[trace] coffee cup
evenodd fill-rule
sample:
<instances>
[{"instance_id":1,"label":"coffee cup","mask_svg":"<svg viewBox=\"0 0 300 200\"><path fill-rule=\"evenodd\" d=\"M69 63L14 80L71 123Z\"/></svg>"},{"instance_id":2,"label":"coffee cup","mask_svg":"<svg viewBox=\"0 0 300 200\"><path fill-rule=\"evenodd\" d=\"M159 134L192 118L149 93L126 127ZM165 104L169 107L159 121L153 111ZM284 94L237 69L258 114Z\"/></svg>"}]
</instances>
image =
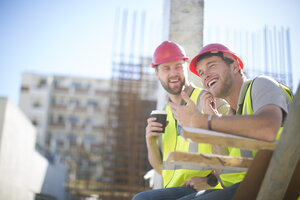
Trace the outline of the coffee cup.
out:
<instances>
[{"instance_id":1,"label":"coffee cup","mask_svg":"<svg viewBox=\"0 0 300 200\"><path fill-rule=\"evenodd\" d=\"M151 113L151 117L155 117L156 118L156 122L158 122L162 124L163 126L162 125L163 130L161 131L152 131L155 132L163 133L165 132L166 122L167 115L166 111L162 110L153 110Z\"/></svg>"}]
</instances>

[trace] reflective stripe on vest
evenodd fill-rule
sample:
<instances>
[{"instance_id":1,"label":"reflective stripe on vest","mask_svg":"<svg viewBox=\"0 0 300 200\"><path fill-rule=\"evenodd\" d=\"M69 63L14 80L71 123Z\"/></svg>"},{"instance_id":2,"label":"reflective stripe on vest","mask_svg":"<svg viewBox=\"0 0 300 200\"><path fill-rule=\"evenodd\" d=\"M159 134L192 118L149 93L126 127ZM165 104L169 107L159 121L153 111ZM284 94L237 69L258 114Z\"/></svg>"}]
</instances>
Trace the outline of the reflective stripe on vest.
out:
<instances>
[{"instance_id":1,"label":"reflective stripe on vest","mask_svg":"<svg viewBox=\"0 0 300 200\"><path fill-rule=\"evenodd\" d=\"M178 135L178 126L177 122L174 118L169 106L166 107L168 125L167 126L164 134L162 134L163 161L165 161L167 156L170 152L176 151L191 152L212 153L211 146L212 145L206 144L190 143L184 140L180 136L180 132ZM211 173L211 170L198 171L198 170L179 169L173 168L175 169L169 169L163 168L162 172L164 187L176 187L181 186L189 179L196 176L200 177L204 177ZM194 89L191 95L190 94L190 99L197 105L197 100L202 91L201 89Z\"/></svg>"}]
</instances>

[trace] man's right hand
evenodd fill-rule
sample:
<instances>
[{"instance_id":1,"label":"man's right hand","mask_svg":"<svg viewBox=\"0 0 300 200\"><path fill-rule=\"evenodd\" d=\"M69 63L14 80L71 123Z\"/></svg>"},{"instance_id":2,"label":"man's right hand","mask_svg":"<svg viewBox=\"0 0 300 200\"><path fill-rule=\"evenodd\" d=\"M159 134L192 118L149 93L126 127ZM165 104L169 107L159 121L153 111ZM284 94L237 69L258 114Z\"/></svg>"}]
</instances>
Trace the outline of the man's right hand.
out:
<instances>
[{"instance_id":1,"label":"man's right hand","mask_svg":"<svg viewBox=\"0 0 300 200\"><path fill-rule=\"evenodd\" d=\"M164 130L162 128L162 124L158 122L155 122L156 118L155 117L151 117L147 119L147 122L148 124L146 128L146 141L149 146L149 143L156 142L159 137L160 137L161 133L155 132L153 131L160 131Z\"/></svg>"},{"instance_id":2,"label":"man's right hand","mask_svg":"<svg viewBox=\"0 0 300 200\"><path fill-rule=\"evenodd\" d=\"M204 113L207 114L215 114L217 113L216 106L216 101L212 95L212 94L206 91L204 91L200 97L200 103Z\"/></svg>"},{"instance_id":3,"label":"man's right hand","mask_svg":"<svg viewBox=\"0 0 300 200\"><path fill-rule=\"evenodd\" d=\"M154 117L149 117L147 121L148 124L146 128L146 140L148 152L148 158L151 165L159 174L162 174L162 157L159 149L157 140L158 140L161 134L162 133L154 132L155 131L162 131L162 124L158 122L155 122L156 118Z\"/></svg>"}]
</instances>

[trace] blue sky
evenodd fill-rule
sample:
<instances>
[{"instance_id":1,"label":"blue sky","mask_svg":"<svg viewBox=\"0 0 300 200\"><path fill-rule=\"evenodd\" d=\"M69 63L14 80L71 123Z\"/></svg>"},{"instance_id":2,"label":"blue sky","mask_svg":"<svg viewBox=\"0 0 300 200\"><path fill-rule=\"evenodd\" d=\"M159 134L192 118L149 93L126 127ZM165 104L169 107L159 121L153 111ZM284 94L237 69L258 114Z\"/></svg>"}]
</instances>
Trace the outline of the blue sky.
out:
<instances>
[{"instance_id":1,"label":"blue sky","mask_svg":"<svg viewBox=\"0 0 300 200\"><path fill-rule=\"evenodd\" d=\"M114 22L117 9L141 10L147 12L148 18L158 21L157 17L161 17L162 5L162 0L145 1L133 0L124 1L122 0L113 0L109 1L103 0L0 0L0 96L8 96L16 104L18 104L19 92L22 72L34 72L44 74L53 74L68 75L99 78L110 78L111 67Z\"/></svg>"},{"instance_id":2,"label":"blue sky","mask_svg":"<svg viewBox=\"0 0 300 200\"><path fill-rule=\"evenodd\" d=\"M112 54L114 24L116 13L123 9L146 11L147 23L153 29L145 31L147 35L161 34L160 26L163 8L163 0L142 1L138 0L114 0L108 1L100 0L0 0L0 96L9 97L17 105L22 72L32 72L44 74L51 74L68 75L99 78L109 78ZM299 38L300 32L299 16L300 4L298 0L253 0L249 1L241 0L206 0L205 4L204 27L213 26L233 28L237 27L251 29L261 28L266 24L280 26L288 26L291 31L293 69L294 67L294 86L298 83L300 74L298 69L300 46ZM145 54L150 56L157 42L145 47Z\"/></svg>"}]
</instances>

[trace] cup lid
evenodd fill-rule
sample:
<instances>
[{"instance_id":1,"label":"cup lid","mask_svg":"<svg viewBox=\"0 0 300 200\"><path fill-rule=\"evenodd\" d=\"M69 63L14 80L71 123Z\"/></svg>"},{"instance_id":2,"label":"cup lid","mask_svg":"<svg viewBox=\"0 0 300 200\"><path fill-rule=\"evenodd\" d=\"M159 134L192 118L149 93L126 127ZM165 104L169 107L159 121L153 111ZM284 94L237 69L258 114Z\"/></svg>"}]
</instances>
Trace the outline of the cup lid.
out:
<instances>
[{"instance_id":1,"label":"cup lid","mask_svg":"<svg viewBox=\"0 0 300 200\"><path fill-rule=\"evenodd\" d=\"M151 113L151 115L156 114L166 114L168 113L164 110L153 110Z\"/></svg>"}]
</instances>

